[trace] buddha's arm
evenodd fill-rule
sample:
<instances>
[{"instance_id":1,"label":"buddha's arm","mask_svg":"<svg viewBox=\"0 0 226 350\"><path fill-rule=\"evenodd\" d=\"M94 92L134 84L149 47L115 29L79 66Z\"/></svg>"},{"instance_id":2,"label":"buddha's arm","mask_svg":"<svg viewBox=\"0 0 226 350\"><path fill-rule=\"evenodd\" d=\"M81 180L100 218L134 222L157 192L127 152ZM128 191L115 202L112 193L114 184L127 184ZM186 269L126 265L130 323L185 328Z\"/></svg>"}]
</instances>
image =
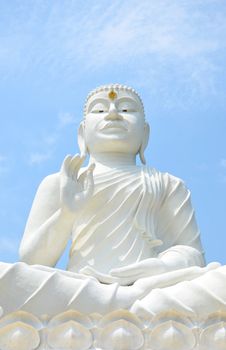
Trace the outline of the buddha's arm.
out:
<instances>
[{"instance_id":1,"label":"buddha's arm","mask_svg":"<svg viewBox=\"0 0 226 350\"><path fill-rule=\"evenodd\" d=\"M181 180L168 174L162 174L162 180L165 185L165 195L161 206L158 213L158 221L157 228L158 234L164 243L165 249L159 254L159 258L173 268L179 267L187 267L195 265L201 266L205 265L202 246L200 239L200 233L197 224L194 210L191 203L191 195L189 191Z\"/></svg>"},{"instance_id":2,"label":"buddha's arm","mask_svg":"<svg viewBox=\"0 0 226 350\"><path fill-rule=\"evenodd\" d=\"M60 207L60 174L54 174L45 178L39 187L33 203L31 211L29 216L20 248L20 254L21 260L29 264L38 264L50 266L54 266L64 250L70 235L71 229L73 223L74 217L73 215L64 211Z\"/></svg>"},{"instance_id":3,"label":"buddha's arm","mask_svg":"<svg viewBox=\"0 0 226 350\"><path fill-rule=\"evenodd\" d=\"M20 254L21 260L29 264L38 264L50 266L54 266L63 252L69 239L72 230L72 226L79 210L86 202L93 193L93 166L91 165L83 174L83 181L78 176L78 172L84 159L78 155L74 156L67 156L64 161L60 172L45 178L39 187L29 216L20 248ZM86 184L84 187L84 179L86 179Z\"/></svg>"},{"instance_id":4,"label":"buddha's arm","mask_svg":"<svg viewBox=\"0 0 226 350\"><path fill-rule=\"evenodd\" d=\"M118 283L122 285L128 285L133 283L141 278L148 277L156 275L189 267L196 266L203 266L202 258L199 252L194 248L187 246L178 245L160 254L155 258L151 258L143 260L137 263L132 264L124 267L113 269L110 271L110 275L114 278L118 279ZM190 262L187 261L190 259Z\"/></svg>"}]
</instances>

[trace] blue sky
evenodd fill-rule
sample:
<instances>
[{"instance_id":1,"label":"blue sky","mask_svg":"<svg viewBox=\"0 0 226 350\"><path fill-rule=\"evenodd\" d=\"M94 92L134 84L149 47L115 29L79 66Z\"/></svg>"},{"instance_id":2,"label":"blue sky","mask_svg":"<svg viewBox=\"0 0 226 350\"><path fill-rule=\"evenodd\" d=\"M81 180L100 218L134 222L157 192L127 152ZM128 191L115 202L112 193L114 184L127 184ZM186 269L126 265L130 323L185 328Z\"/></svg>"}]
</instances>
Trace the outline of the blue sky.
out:
<instances>
[{"instance_id":1,"label":"blue sky","mask_svg":"<svg viewBox=\"0 0 226 350\"><path fill-rule=\"evenodd\" d=\"M45 176L58 170L65 155L78 152L76 137L77 127L81 119L84 101L89 91L99 85L111 82L117 82L134 87L143 98L147 119L151 125L151 136L146 155L148 164L162 171L167 171L183 179L192 192L193 203L200 228L207 261L218 261L226 263L226 95L226 2L222 0L117 0L110 1L42 0L37 1L21 0L1 0L0 5L0 121L0 261L14 262L18 260L18 248L32 201L38 185ZM66 254L58 265L63 267L66 263Z\"/></svg>"}]
</instances>

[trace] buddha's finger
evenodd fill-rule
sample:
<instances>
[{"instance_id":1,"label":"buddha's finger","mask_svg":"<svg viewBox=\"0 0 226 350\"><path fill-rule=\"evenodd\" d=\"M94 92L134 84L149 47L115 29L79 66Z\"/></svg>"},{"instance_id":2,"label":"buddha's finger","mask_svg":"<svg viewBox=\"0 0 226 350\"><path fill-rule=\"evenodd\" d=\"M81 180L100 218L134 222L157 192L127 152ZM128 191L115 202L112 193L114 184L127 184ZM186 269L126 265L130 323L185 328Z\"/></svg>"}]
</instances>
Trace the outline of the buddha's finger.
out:
<instances>
[{"instance_id":1,"label":"buddha's finger","mask_svg":"<svg viewBox=\"0 0 226 350\"><path fill-rule=\"evenodd\" d=\"M74 178L74 175L77 176L77 169L79 165L79 164L81 161L80 156L77 154L73 156L70 163L69 168L69 176L73 178Z\"/></svg>"},{"instance_id":2,"label":"buddha's finger","mask_svg":"<svg viewBox=\"0 0 226 350\"><path fill-rule=\"evenodd\" d=\"M130 265L130 266L114 269L111 270L110 273L112 276L119 277L130 277L138 275L142 272L141 268L140 268L136 265Z\"/></svg>"},{"instance_id":3,"label":"buddha's finger","mask_svg":"<svg viewBox=\"0 0 226 350\"><path fill-rule=\"evenodd\" d=\"M132 276L130 277L115 277L113 278L117 278L117 283L121 285L122 286L130 286L134 284L137 280L138 279L140 278L136 276Z\"/></svg>"},{"instance_id":4,"label":"buddha's finger","mask_svg":"<svg viewBox=\"0 0 226 350\"><path fill-rule=\"evenodd\" d=\"M79 154L77 159L76 157L76 160L73 161L73 174L75 178L76 176L76 180L77 180L78 174L79 171L85 159L85 158L83 155L82 158Z\"/></svg>"},{"instance_id":5,"label":"buddha's finger","mask_svg":"<svg viewBox=\"0 0 226 350\"><path fill-rule=\"evenodd\" d=\"M78 169L79 169L81 165L81 161L76 159L76 161L75 159L71 165L71 174L72 180L73 178L76 182L78 178Z\"/></svg>"},{"instance_id":6,"label":"buddha's finger","mask_svg":"<svg viewBox=\"0 0 226 350\"><path fill-rule=\"evenodd\" d=\"M117 276L130 276L139 275L145 271L149 270L151 266L151 262L150 259L145 259L145 260L122 267L114 269L111 270L111 274Z\"/></svg>"},{"instance_id":7,"label":"buddha's finger","mask_svg":"<svg viewBox=\"0 0 226 350\"><path fill-rule=\"evenodd\" d=\"M84 191L84 195L87 196L91 196L93 194L94 186L93 172L95 167L95 164L91 164L87 170L85 174L86 180L86 187Z\"/></svg>"},{"instance_id":8,"label":"buddha's finger","mask_svg":"<svg viewBox=\"0 0 226 350\"><path fill-rule=\"evenodd\" d=\"M86 274L86 275L90 275L95 273L95 271L92 267L88 266L86 266L79 270L79 273Z\"/></svg>"},{"instance_id":9,"label":"buddha's finger","mask_svg":"<svg viewBox=\"0 0 226 350\"><path fill-rule=\"evenodd\" d=\"M80 270L79 273L83 273L82 274L94 277L100 281L100 282L107 283L111 283L115 282L114 278L106 274L100 272L89 266L86 266Z\"/></svg>"},{"instance_id":10,"label":"buddha's finger","mask_svg":"<svg viewBox=\"0 0 226 350\"><path fill-rule=\"evenodd\" d=\"M71 155L67 155L64 159L62 164L60 172L65 175L68 174L69 166L69 165L71 161L72 156Z\"/></svg>"}]
</instances>

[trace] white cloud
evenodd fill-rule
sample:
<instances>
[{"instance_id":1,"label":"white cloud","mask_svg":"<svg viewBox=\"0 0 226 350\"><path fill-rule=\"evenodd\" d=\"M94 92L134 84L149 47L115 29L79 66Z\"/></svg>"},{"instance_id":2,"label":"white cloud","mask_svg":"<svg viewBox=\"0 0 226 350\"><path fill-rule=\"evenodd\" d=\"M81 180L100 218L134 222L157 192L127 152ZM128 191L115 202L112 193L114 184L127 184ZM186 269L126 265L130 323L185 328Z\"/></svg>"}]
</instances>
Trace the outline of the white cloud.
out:
<instances>
[{"instance_id":1,"label":"white cloud","mask_svg":"<svg viewBox=\"0 0 226 350\"><path fill-rule=\"evenodd\" d=\"M57 133L53 133L49 135L42 140L44 144L49 145L47 146L52 146L56 144L58 140L59 135Z\"/></svg>"},{"instance_id":2,"label":"white cloud","mask_svg":"<svg viewBox=\"0 0 226 350\"><path fill-rule=\"evenodd\" d=\"M66 126L73 124L74 124L76 123L76 119L74 115L73 114L69 112L64 112L66 113L60 113L58 117L59 122L59 126L60 128Z\"/></svg>"},{"instance_id":3,"label":"white cloud","mask_svg":"<svg viewBox=\"0 0 226 350\"><path fill-rule=\"evenodd\" d=\"M32 165L37 165L41 164L46 161L50 159L51 157L51 153L47 152L48 153L35 152L33 153L31 153L29 157L29 164Z\"/></svg>"},{"instance_id":4,"label":"white cloud","mask_svg":"<svg viewBox=\"0 0 226 350\"><path fill-rule=\"evenodd\" d=\"M57 116L58 121L54 130L50 131L48 135L40 138L37 143L39 144L36 147L42 150L44 149L49 151L32 151L28 157L28 163L31 165L39 165L45 162L50 159L51 159L54 154L56 144L60 141L61 135L62 131L63 133L63 128L69 127L71 125L76 124L76 119L74 115L72 113L68 112L63 112L65 113L59 113L58 118ZM45 132L46 134L46 129ZM1 172L1 167L0 170Z\"/></svg>"},{"instance_id":5,"label":"white cloud","mask_svg":"<svg viewBox=\"0 0 226 350\"><path fill-rule=\"evenodd\" d=\"M29 6L18 5L11 8L10 29L5 29L5 35L1 36L0 68L7 66L9 72L13 66L16 70L46 69L49 75L58 76L75 81L77 76L95 71L104 70L117 66L135 67L143 71L142 78L146 81L148 76L148 84L155 83L167 70L168 74L173 70L178 71L181 80L191 85L190 89L196 91L214 92L214 76L223 68L215 56L225 54L226 21L223 2L219 0L124 0L115 0L111 2L100 1L94 5L92 1L88 1L81 6L77 1L67 2L67 7L62 1L42 1ZM151 73L154 68L156 75L156 81Z\"/></svg>"}]
</instances>

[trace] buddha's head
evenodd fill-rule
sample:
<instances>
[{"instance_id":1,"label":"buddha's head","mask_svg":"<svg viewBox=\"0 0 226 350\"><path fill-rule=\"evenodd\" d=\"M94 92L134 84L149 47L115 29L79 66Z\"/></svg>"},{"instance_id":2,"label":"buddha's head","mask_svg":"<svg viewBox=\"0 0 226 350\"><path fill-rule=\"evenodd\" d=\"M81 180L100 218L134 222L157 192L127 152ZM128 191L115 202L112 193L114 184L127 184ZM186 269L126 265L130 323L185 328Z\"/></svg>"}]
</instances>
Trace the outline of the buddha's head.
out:
<instances>
[{"instance_id":1,"label":"buddha's head","mask_svg":"<svg viewBox=\"0 0 226 350\"><path fill-rule=\"evenodd\" d=\"M84 120L81 122L79 130L78 141L82 156L87 153L92 154L116 152L119 153L128 153L135 156L139 154L142 162L145 163L144 152L148 142L149 132L149 126L145 119L143 104L141 99L134 89L129 87L117 84L110 84L96 88L90 93L87 98L84 109Z\"/></svg>"}]
</instances>

